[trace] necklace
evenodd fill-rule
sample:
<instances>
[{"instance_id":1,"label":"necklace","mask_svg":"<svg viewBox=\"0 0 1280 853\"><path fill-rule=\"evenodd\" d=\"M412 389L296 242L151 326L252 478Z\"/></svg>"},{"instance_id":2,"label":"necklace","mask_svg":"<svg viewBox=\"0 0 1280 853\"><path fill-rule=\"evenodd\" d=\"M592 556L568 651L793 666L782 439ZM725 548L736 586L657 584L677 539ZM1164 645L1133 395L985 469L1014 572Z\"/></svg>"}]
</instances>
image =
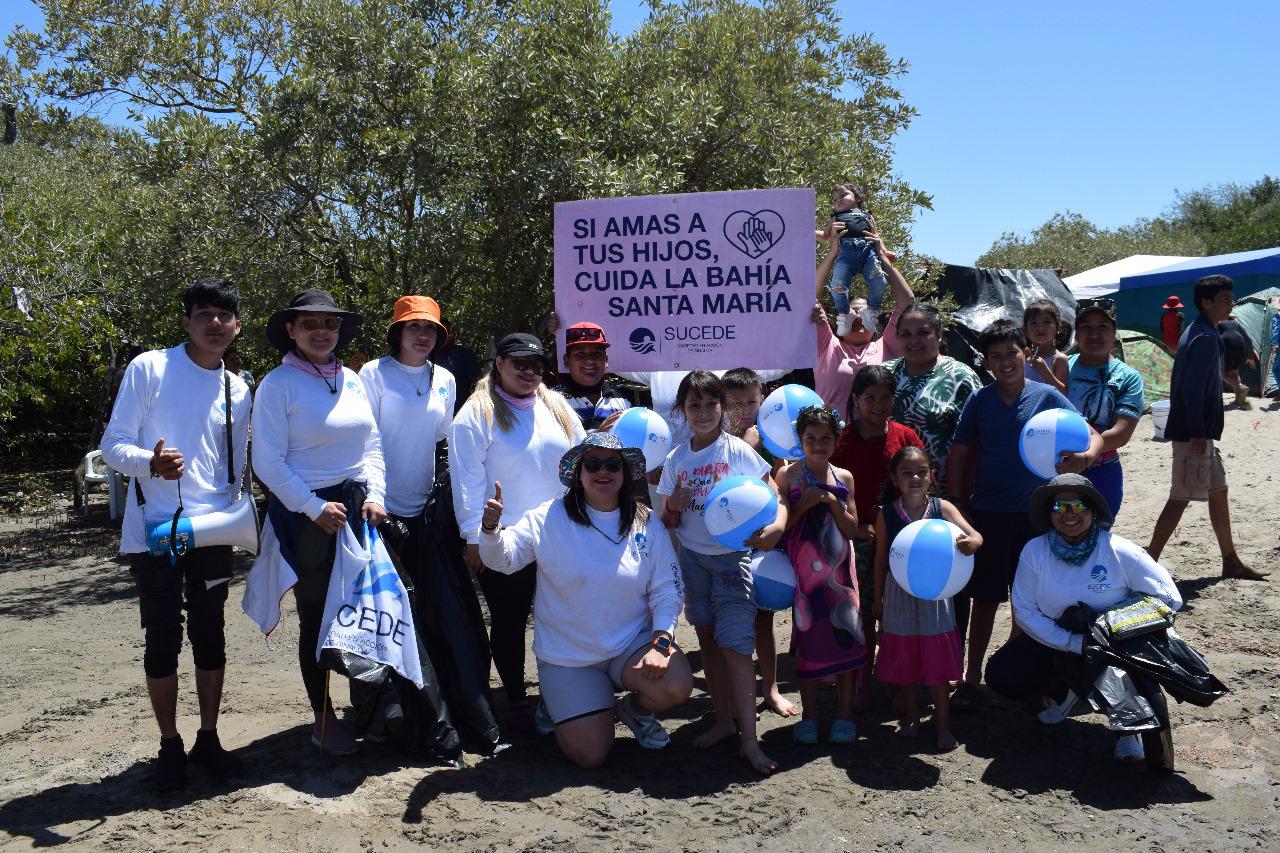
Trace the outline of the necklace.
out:
<instances>
[{"instance_id":1,"label":"necklace","mask_svg":"<svg viewBox=\"0 0 1280 853\"><path fill-rule=\"evenodd\" d=\"M616 537L611 536L602 530L592 521L588 518L590 526L612 543L619 546L628 534L624 533Z\"/></svg>"},{"instance_id":2,"label":"necklace","mask_svg":"<svg viewBox=\"0 0 1280 853\"><path fill-rule=\"evenodd\" d=\"M423 397L423 379L430 375L425 369L423 375L416 383L411 373L393 356L391 360L396 367L414 386L416 396Z\"/></svg>"},{"instance_id":3,"label":"necklace","mask_svg":"<svg viewBox=\"0 0 1280 853\"><path fill-rule=\"evenodd\" d=\"M896 502L899 515L904 521L909 522L915 521L921 519L913 519L907 511L903 503L901 497ZM928 517L931 506L931 504L927 499L920 518L923 519Z\"/></svg>"},{"instance_id":4,"label":"necklace","mask_svg":"<svg viewBox=\"0 0 1280 853\"><path fill-rule=\"evenodd\" d=\"M328 388L331 394L336 394L338 391L338 379L332 385L317 365L311 361L309 357L303 354L303 357L325 384Z\"/></svg>"}]
</instances>

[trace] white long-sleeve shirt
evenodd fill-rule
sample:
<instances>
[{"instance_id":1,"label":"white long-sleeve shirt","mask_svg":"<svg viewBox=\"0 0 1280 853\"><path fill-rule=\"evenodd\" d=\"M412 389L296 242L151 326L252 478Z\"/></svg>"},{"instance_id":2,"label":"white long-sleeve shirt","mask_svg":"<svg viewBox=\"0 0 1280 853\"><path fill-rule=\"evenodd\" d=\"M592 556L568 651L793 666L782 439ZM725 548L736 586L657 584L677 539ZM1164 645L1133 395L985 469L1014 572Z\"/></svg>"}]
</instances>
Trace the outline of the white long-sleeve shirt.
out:
<instances>
[{"instance_id":1,"label":"white long-sleeve shirt","mask_svg":"<svg viewBox=\"0 0 1280 853\"><path fill-rule=\"evenodd\" d=\"M479 529L485 503L494 493L494 480L502 482L504 509L502 523L513 524L529 510L564 493L564 487L559 479L559 463L562 456L586 436L578 417L572 417L572 436L566 434L550 409L539 399L530 409L513 409L515 424L510 431L501 430L496 421L484 418L471 400L466 403L454 419L449 442L450 475L456 515L461 533L469 544L479 543Z\"/></svg>"},{"instance_id":2,"label":"white long-sleeve shirt","mask_svg":"<svg viewBox=\"0 0 1280 853\"><path fill-rule=\"evenodd\" d=\"M641 632L662 630L673 634L683 601L679 566L668 535L657 512L650 513L646 526L625 536L618 535L619 511L600 512L587 507L587 514L595 527L577 524L568 515L560 498L546 502L523 515L514 526L480 536L480 556L490 569L509 574L537 561L533 652L539 660L562 666L581 666L601 663L627 651L628 644Z\"/></svg>"},{"instance_id":3,"label":"white long-sleeve shirt","mask_svg":"<svg viewBox=\"0 0 1280 853\"><path fill-rule=\"evenodd\" d=\"M368 501L385 505L384 468L379 432L361 380L353 371L342 367L337 393L332 393L323 378L284 363L268 373L257 388L253 409L253 468L258 477L290 511L304 513L315 521L326 503L314 493L316 489L336 485L348 479L365 481Z\"/></svg>"},{"instance_id":4,"label":"white long-sleeve shirt","mask_svg":"<svg viewBox=\"0 0 1280 853\"><path fill-rule=\"evenodd\" d=\"M1182 598L1167 570L1154 561L1144 549L1108 531L1102 531L1093 554L1080 566L1071 566L1053 557L1048 534L1030 540L1022 551L1011 593L1013 613L1017 624L1036 641L1056 649L1078 653L1082 650L1083 635L1071 633L1054 621L1070 606L1081 602L1095 611L1106 610L1135 592L1151 595L1176 610L1182 606Z\"/></svg>"},{"instance_id":5,"label":"white long-sleeve shirt","mask_svg":"<svg viewBox=\"0 0 1280 853\"><path fill-rule=\"evenodd\" d=\"M150 466L155 444L163 437L166 448L181 450L186 470L181 479L183 515L195 516L226 509L239 494L245 465L250 414L250 399L247 386L238 376L230 376L233 444L232 483L228 484L228 470L223 368L208 370L191 361L184 345L147 352L134 359L125 370L111 416L99 447L108 466L134 479L142 488L145 504L140 507L130 484L121 537L120 554L147 552L147 532L152 524L171 519L178 506L178 481L150 477Z\"/></svg>"},{"instance_id":6,"label":"white long-sleeve shirt","mask_svg":"<svg viewBox=\"0 0 1280 853\"><path fill-rule=\"evenodd\" d=\"M386 510L399 516L412 517L420 513L426 505L435 477L436 443L448 437L453 418L456 389L454 376L442 366L426 364L419 367L403 366L390 355L366 363L360 374L378 428L386 470ZM429 386L426 379L429 371L431 375Z\"/></svg>"}]
</instances>

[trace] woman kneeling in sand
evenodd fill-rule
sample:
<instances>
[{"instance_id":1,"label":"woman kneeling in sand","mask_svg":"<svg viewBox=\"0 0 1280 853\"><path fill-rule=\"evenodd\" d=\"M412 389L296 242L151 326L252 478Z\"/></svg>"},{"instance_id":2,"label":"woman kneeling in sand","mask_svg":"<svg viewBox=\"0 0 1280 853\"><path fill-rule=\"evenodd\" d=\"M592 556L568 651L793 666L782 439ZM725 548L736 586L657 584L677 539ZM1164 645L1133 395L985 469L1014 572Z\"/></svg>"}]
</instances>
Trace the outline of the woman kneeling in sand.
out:
<instances>
[{"instance_id":1,"label":"woman kneeling in sand","mask_svg":"<svg viewBox=\"0 0 1280 853\"><path fill-rule=\"evenodd\" d=\"M692 692L692 677L687 659L673 643L673 631L683 603L679 567L668 535L659 517L633 499L631 483L645 476L641 451L625 447L610 433L592 433L562 457L559 476L569 492L529 511L511 528L499 526L503 508L500 483L495 483L495 496L486 502L479 538L480 556L487 569L509 573L536 561L537 581L533 646L546 716L539 711L541 725L552 724L561 751L578 766L589 768L603 765L613 745L615 715L631 728L641 746L658 750L670 741L654 713L684 702ZM630 691L615 704L616 690Z\"/></svg>"}]
</instances>

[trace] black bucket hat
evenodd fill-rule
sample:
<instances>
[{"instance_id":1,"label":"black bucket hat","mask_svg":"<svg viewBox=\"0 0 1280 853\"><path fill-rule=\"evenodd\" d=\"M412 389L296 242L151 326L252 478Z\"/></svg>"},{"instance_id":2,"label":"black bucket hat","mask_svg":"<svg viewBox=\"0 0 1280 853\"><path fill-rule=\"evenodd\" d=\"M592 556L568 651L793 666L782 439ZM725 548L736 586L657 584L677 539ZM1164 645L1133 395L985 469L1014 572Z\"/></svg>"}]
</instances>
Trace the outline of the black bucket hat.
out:
<instances>
[{"instance_id":1,"label":"black bucket hat","mask_svg":"<svg viewBox=\"0 0 1280 853\"><path fill-rule=\"evenodd\" d=\"M1109 528L1114 520L1110 509L1105 499L1087 478L1079 474L1060 474L1035 490L1030 499L1029 519L1033 527L1042 532L1051 531L1050 506L1057 494L1064 492L1076 492L1082 495L1089 501L1095 521L1103 528Z\"/></svg>"},{"instance_id":2,"label":"black bucket hat","mask_svg":"<svg viewBox=\"0 0 1280 853\"><path fill-rule=\"evenodd\" d=\"M269 343L283 356L293 348L293 342L285 328L285 324L292 321L298 313L331 313L340 316L343 321L339 331L335 352L339 351L352 341L359 332L362 325L363 319L360 314L339 308L329 292L321 289L311 288L295 294L287 306L273 313L267 322L266 333Z\"/></svg>"}]
</instances>

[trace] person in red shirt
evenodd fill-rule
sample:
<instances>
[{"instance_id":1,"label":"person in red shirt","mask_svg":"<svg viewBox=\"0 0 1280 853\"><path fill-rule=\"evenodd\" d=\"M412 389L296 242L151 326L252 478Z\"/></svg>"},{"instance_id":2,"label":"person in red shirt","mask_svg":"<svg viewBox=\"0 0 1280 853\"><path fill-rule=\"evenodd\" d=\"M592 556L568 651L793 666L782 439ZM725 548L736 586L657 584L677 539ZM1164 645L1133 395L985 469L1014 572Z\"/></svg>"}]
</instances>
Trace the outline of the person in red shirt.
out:
<instances>
[{"instance_id":1,"label":"person in red shirt","mask_svg":"<svg viewBox=\"0 0 1280 853\"><path fill-rule=\"evenodd\" d=\"M1183 329L1183 305L1177 295L1170 295L1163 306L1165 310L1161 318L1161 327L1163 340L1171 353L1176 352Z\"/></svg>"},{"instance_id":2,"label":"person in red shirt","mask_svg":"<svg viewBox=\"0 0 1280 853\"><path fill-rule=\"evenodd\" d=\"M889 462L897 451L904 446L924 447L915 429L891 420L897 382L894 372L881 365L869 365L861 369L853 381L848 409L857 412L858 419L843 431L831 459L832 464L850 471L854 481L854 501L858 523L854 546L855 568L859 589L874 589L875 522L881 495L888 478ZM867 594L860 603L867 640L868 664L864 671L869 675L874 663L875 648L872 609L875 597ZM859 691L858 701L865 706L872 694L866 689Z\"/></svg>"}]
</instances>

